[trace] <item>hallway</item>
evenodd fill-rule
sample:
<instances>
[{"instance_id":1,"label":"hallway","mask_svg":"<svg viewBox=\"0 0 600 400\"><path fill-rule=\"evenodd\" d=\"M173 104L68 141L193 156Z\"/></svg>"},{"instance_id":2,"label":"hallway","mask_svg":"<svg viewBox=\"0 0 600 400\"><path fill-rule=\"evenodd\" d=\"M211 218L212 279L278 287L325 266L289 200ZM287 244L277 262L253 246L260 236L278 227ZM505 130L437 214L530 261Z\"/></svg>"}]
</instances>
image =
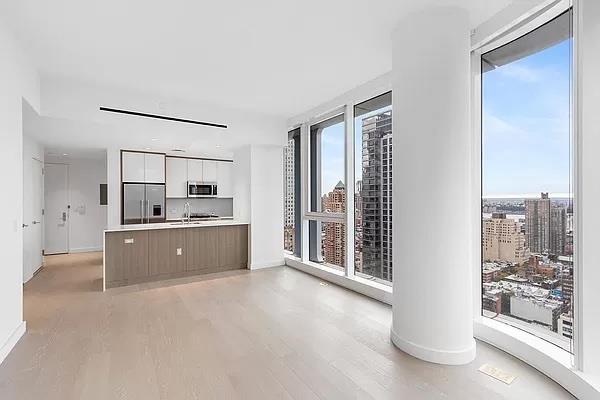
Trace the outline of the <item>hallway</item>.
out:
<instances>
[{"instance_id":1,"label":"hallway","mask_svg":"<svg viewBox=\"0 0 600 400\"><path fill-rule=\"evenodd\" d=\"M102 253L81 253L46 257L46 267L25 286L24 302L27 332L0 367L0 398L5 399L238 399L352 399L408 398L413 399L572 399L570 395L549 379L516 359L483 343L478 343L478 357L470 366L450 367L422 362L399 351L389 341L390 307L334 285L321 285L318 279L287 267L279 267L255 271L237 271L101 291ZM476 371L483 363L490 363L519 377L509 386Z\"/></svg>"}]
</instances>

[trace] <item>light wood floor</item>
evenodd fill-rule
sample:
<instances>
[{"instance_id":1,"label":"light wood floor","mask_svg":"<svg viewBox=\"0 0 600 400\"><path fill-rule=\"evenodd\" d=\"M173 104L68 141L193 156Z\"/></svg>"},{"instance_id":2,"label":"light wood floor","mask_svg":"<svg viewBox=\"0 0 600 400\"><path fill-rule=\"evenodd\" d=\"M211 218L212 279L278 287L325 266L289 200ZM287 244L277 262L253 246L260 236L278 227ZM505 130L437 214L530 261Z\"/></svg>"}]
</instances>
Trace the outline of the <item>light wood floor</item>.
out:
<instances>
[{"instance_id":1,"label":"light wood floor","mask_svg":"<svg viewBox=\"0 0 600 400\"><path fill-rule=\"evenodd\" d=\"M25 286L24 305L27 332L0 367L0 399L138 399L142 400L163 399L477 399L572 399L555 383L519 361L485 344L478 343L478 359L468 366L448 367L421 362L397 350L389 341L391 310L388 306L333 285L322 286L318 279L287 267L273 268L254 272L238 271L202 278L198 277L101 291L101 253L46 257L46 267ZM510 387L476 371L484 363L491 363L519 377Z\"/></svg>"}]
</instances>

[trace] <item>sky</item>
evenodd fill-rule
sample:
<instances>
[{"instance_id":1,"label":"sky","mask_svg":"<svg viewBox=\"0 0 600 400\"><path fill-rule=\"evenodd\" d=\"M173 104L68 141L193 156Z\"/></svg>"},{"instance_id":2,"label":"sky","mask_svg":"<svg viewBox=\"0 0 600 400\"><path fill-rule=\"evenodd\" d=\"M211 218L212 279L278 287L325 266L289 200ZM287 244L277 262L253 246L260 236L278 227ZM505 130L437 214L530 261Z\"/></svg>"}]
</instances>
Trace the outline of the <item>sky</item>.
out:
<instances>
[{"instance_id":1,"label":"sky","mask_svg":"<svg viewBox=\"0 0 600 400\"><path fill-rule=\"evenodd\" d=\"M538 197L540 192L549 192L556 197L566 197L570 191L570 87L570 51L571 41L567 40L554 46L486 73L483 78L482 98L483 102L482 173L484 197ZM330 192L339 181L344 181L344 124L340 123L324 129L322 136L322 194ZM362 153L360 142L362 119L375 113L370 113L355 119L355 160L359 160ZM361 175L360 161L355 166L356 181Z\"/></svg>"},{"instance_id":2,"label":"sky","mask_svg":"<svg viewBox=\"0 0 600 400\"><path fill-rule=\"evenodd\" d=\"M483 197L526 197L546 192L560 196L570 192L570 67L570 39L554 46L486 73L483 77L483 130L482 147Z\"/></svg>"}]
</instances>

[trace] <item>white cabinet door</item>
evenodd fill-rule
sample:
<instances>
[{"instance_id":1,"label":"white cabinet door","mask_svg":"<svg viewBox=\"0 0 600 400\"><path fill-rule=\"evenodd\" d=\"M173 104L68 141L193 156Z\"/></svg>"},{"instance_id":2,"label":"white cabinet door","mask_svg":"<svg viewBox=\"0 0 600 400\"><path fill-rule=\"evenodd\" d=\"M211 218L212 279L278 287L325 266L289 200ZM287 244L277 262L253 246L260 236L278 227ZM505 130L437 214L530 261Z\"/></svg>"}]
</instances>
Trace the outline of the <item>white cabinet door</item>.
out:
<instances>
[{"instance_id":1,"label":"white cabinet door","mask_svg":"<svg viewBox=\"0 0 600 400\"><path fill-rule=\"evenodd\" d=\"M188 179L189 181L193 181L202 182L203 180L203 176L202 172L203 168L203 164L202 160L190 159L189 158L187 162L188 168Z\"/></svg>"},{"instance_id":2,"label":"white cabinet door","mask_svg":"<svg viewBox=\"0 0 600 400\"><path fill-rule=\"evenodd\" d=\"M187 198L188 165L188 160L183 158L176 158L166 157L166 198Z\"/></svg>"},{"instance_id":3,"label":"white cabinet door","mask_svg":"<svg viewBox=\"0 0 600 400\"><path fill-rule=\"evenodd\" d=\"M213 161L205 160L203 162L203 182L216 182L217 180L217 161Z\"/></svg>"},{"instance_id":4,"label":"white cabinet door","mask_svg":"<svg viewBox=\"0 0 600 400\"><path fill-rule=\"evenodd\" d=\"M145 182L145 154L136 152L122 152L122 182Z\"/></svg>"},{"instance_id":5,"label":"white cabinet door","mask_svg":"<svg viewBox=\"0 0 600 400\"><path fill-rule=\"evenodd\" d=\"M149 183L165 183L165 155L161 154L155 154L145 153L145 178L144 182Z\"/></svg>"},{"instance_id":6,"label":"white cabinet door","mask_svg":"<svg viewBox=\"0 0 600 400\"><path fill-rule=\"evenodd\" d=\"M219 162L217 166L218 197L224 197L233 198L233 162Z\"/></svg>"}]
</instances>

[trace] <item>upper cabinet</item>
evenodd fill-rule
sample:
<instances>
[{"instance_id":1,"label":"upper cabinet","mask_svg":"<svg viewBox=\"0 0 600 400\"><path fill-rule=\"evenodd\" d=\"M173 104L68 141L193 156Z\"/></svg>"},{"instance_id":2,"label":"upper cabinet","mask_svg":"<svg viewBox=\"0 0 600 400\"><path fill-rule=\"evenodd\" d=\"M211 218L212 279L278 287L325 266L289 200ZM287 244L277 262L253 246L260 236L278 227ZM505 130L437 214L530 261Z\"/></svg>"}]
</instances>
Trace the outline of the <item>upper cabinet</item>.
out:
<instances>
[{"instance_id":1,"label":"upper cabinet","mask_svg":"<svg viewBox=\"0 0 600 400\"><path fill-rule=\"evenodd\" d=\"M122 182L145 182L145 153L129 152L122 152Z\"/></svg>"},{"instance_id":2,"label":"upper cabinet","mask_svg":"<svg viewBox=\"0 0 600 400\"><path fill-rule=\"evenodd\" d=\"M233 198L233 162L229 161L219 161L174 157L166 157L166 198L186 198L188 189L188 181L211 183L216 182L218 186L217 193L219 198Z\"/></svg>"},{"instance_id":3,"label":"upper cabinet","mask_svg":"<svg viewBox=\"0 0 600 400\"><path fill-rule=\"evenodd\" d=\"M187 198L188 165L188 160L184 158L180 158L166 157L166 197L171 198Z\"/></svg>"},{"instance_id":4,"label":"upper cabinet","mask_svg":"<svg viewBox=\"0 0 600 400\"><path fill-rule=\"evenodd\" d=\"M165 155L161 154L124 151L122 153L122 182L165 183Z\"/></svg>"},{"instance_id":5,"label":"upper cabinet","mask_svg":"<svg viewBox=\"0 0 600 400\"><path fill-rule=\"evenodd\" d=\"M203 166L202 181L205 182L217 182L217 161L205 160L203 162Z\"/></svg>"},{"instance_id":6,"label":"upper cabinet","mask_svg":"<svg viewBox=\"0 0 600 400\"><path fill-rule=\"evenodd\" d=\"M216 181L218 182L218 197L225 198L233 198L233 162L218 162L217 169L217 177Z\"/></svg>"},{"instance_id":7,"label":"upper cabinet","mask_svg":"<svg viewBox=\"0 0 600 400\"><path fill-rule=\"evenodd\" d=\"M203 182L203 161L195 159L188 159L187 162L188 171L187 178L188 181Z\"/></svg>"},{"instance_id":8,"label":"upper cabinet","mask_svg":"<svg viewBox=\"0 0 600 400\"><path fill-rule=\"evenodd\" d=\"M165 183L165 154L155 154L145 153L145 182L152 183Z\"/></svg>"}]
</instances>

